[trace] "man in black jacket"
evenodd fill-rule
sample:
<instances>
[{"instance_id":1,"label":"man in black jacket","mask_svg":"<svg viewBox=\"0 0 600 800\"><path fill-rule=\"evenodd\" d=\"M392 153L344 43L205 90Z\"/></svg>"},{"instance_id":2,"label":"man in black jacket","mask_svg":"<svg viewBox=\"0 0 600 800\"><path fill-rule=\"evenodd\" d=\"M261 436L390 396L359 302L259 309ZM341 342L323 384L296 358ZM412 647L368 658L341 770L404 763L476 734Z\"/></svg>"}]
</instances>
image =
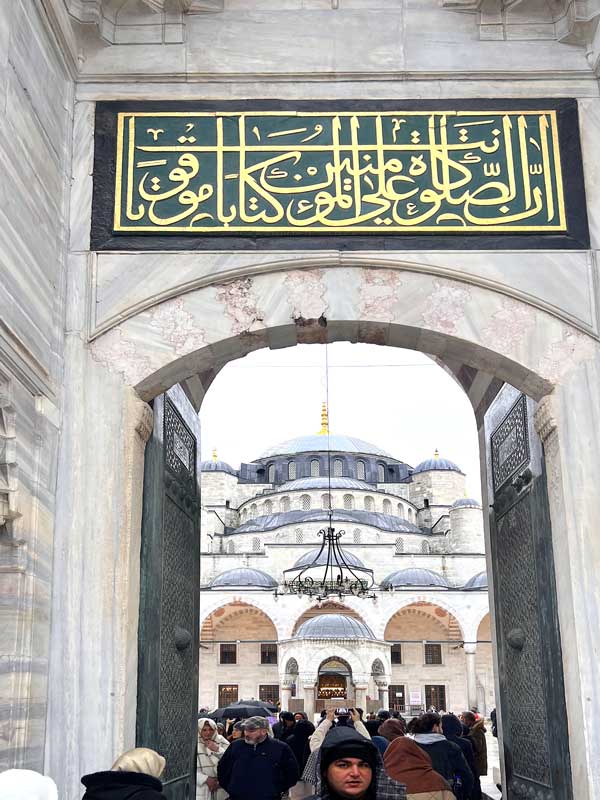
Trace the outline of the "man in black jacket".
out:
<instances>
[{"instance_id":1,"label":"man in black jacket","mask_svg":"<svg viewBox=\"0 0 600 800\"><path fill-rule=\"evenodd\" d=\"M244 739L232 742L219 761L217 772L220 786L227 791L232 800L277 800L298 781L299 775L298 764L291 749L284 742L268 737L268 721L262 717L254 716L244 722Z\"/></svg>"},{"instance_id":2,"label":"man in black jacket","mask_svg":"<svg viewBox=\"0 0 600 800\"><path fill-rule=\"evenodd\" d=\"M448 741L442 732L441 719L437 713L428 712L415 719L413 723L414 740L430 756L434 770L440 774L453 786L460 784L463 797L469 797L473 790L474 782L473 775L458 745L453 742Z\"/></svg>"}]
</instances>

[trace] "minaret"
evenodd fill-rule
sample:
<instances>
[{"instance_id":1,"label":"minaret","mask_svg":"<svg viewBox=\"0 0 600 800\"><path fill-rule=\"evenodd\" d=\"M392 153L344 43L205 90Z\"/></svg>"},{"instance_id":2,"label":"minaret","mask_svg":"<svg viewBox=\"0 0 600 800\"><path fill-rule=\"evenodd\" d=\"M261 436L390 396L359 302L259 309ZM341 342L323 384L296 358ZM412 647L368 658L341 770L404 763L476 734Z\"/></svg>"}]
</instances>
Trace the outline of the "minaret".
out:
<instances>
[{"instance_id":1,"label":"minaret","mask_svg":"<svg viewBox=\"0 0 600 800\"><path fill-rule=\"evenodd\" d=\"M329 435L328 414L327 406L325 402L323 402L321 412L321 428L317 435Z\"/></svg>"}]
</instances>

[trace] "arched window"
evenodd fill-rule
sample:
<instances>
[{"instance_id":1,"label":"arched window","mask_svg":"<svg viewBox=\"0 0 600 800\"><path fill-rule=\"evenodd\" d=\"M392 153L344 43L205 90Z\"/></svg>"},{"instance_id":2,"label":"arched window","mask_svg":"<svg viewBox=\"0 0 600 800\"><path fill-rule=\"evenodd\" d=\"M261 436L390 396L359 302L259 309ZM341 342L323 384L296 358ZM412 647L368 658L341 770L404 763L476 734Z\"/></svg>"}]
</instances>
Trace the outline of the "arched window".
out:
<instances>
[{"instance_id":1,"label":"arched window","mask_svg":"<svg viewBox=\"0 0 600 800\"><path fill-rule=\"evenodd\" d=\"M234 553L235 551L235 545L234 541L230 541L228 544L228 548L227 548L229 553Z\"/></svg>"},{"instance_id":2,"label":"arched window","mask_svg":"<svg viewBox=\"0 0 600 800\"><path fill-rule=\"evenodd\" d=\"M421 545L421 552L425 554L429 554L430 552L430 546L428 542L427 541L423 541Z\"/></svg>"},{"instance_id":3,"label":"arched window","mask_svg":"<svg viewBox=\"0 0 600 800\"><path fill-rule=\"evenodd\" d=\"M385 469L383 464L377 464L377 480L380 484L381 483L385 482Z\"/></svg>"},{"instance_id":4,"label":"arched window","mask_svg":"<svg viewBox=\"0 0 600 800\"><path fill-rule=\"evenodd\" d=\"M309 495L302 495L300 499L300 508L304 511L310 510L311 506L311 499Z\"/></svg>"},{"instance_id":5,"label":"arched window","mask_svg":"<svg viewBox=\"0 0 600 800\"><path fill-rule=\"evenodd\" d=\"M364 506L365 510L369 511L373 511L374 509L374 501L373 497L369 496L365 496L364 501Z\"/></svg>"},{"instance_id":6,"label":"arched window","mask_svg":"<svg viewBox=\"0 0 600 800\"><path fill-rule=\"evenodd\" d=\"M271 500L266 500L263 507L263 512L265 515L269 515L273 513L273 504Z\"/></svg>"},{"instance_id":7,"label":"arched window","mask_svg":"<svg viewBox=\"0 0 600 800\"><path fill-rule=\"evenodd\" d=\"M364 461L359 460L356 465L357 475L357 479L364 481L366 477L366 470Z\"/></svg>"},{"instance_id":8,"label":"arched window","mask_svg":"<svg viewBox=\"0 0 600 800\"><path fill-rule=\"evenodd\" d=\"M261 541L259 537L254 537L252 540L252 551L255 552L260 552L261 550Z\"/></svg>"},{"instance_id":9,"label":"arched window","mask_svg":"<svg viewBox=\"0 0 600 800\"><path fill-rule=\"evenodd\" d=\"M355 529L353 532L353 543L356 544L360 544L361 540L361 533L360 529Z\"/></svg>"},{"instance_id":10,"label":"arched window","mask_svg":"<svg viewBox=\"0 0 600 800\"><path fill-rule=\"evenodd\" d=\"M310 477L320 477L320 463L318 459L313 459L310 463Z\"/></svg>"},{"instance_id":11,"label":"arched window","mask_svg":"<svg viewBox=\"0 0 600 800\"><path fill-rule=\"evenodd\" d=\"M397 508L397 512L399 517L403 519L405 518L405 508L402 503L398 503Z\"/></svg>"},{"instance_id":12,"label":"arched window","mask_svg":"<svg viewBox=\"0 0 600 800\"><path fill-rule=\"evenodd\" d=\"M330 495L328 494L323 494L321 498L322 506L323 509L329 509L330 507Z\"/></svg>"},{"instance_id":13,"label":"arched window","mask_svg":"<svg viewBox=\"0 0 600 800\"><path fill-rule=\"evenodd\" d=\"M247 509L243 509L240 516L241 522L243 523L246 521L247 517Z\"/></svg>"},{"instance_id":14,"label":"arched window","mask_svg":"<svg viewBox=\"0 0 600 800\"><path fill-rule=\"evenodd\" d=\"M341 459L335 459L333 465L333 477L343 477L343 463Z\"/></svg>"},{"instance_id":15,"label":"arched window","mask_svg":"<svg viewBox=\"0 0 600 800\"><path fill-rule=\"evenodd\" d=\"M395 543L395 550L396 554L403 554L404 552L404 541L402 537L397 537Z\"/></svg>"},{"instance_id":16,"label":"arched window","mask_svg":"<svg viewBox=\"0 0 600 800\"><path fill-rule=\"evenodd\" d=\"M349 494L347 494L343 496L343 506L345 510L350 510L354 509L354 499L353 495Z\"/></svg>"},{"instance_id":17,"label":"arched window","mask_svg":"<svg viewBox=\"0 0 600 800\"><path fill-rule=\"evenodd\" d=\"M253 503L250 509L250 514L252 518L256 517L257 515L257 505Z\"/></svg>"},{"instance_id":18,"label":"arched window","mask_svg":"<svg viewBox=\"0 0 600 800\"><path fill-rule=\"evenodd\" d=\"M389 515L391 515L392 511L392 504L390 500L388 499L384 499L383 504L383 513Z\"/></svg>"},{"instance_id":19,"label":"arched window","mask_svg":"<svg viewBox=\"0 0 600 800\"><path fill-rule=\"evenodd\" d=\"M414 509L410 508L408 510L408 520L411 522L415 521L414 520L414 515L413 510Z\"/></svg>"},{"instance_id":20,"label":"arched window","mask_svg":"<svg viewBox=\"0 0 600 800\"><path fill-rule=\"evenodd\" d=\"M296 544L302 544L303 542L303 534L302 529L297 528L296 530L295 528L295 540Z\"/></svg>"},{"instance_id":21,"label":"arched window","mask_svg":"<svg viewBox=\"0 0 600 800\"><path fill-rule=\"evenodd\" d=\"M270 464L268 467L268 473L267 482L272 483L275 481L275 464Z\"/></svg>"},{"instance_id":22,"label":"arched window","mask_svg":"<svg viewBox=\"0 0 600 800\"><path fill-rule=\"evenodd\" d=\"M285 513L290 511L290 498L286 496L285 496L280 499L280 508L281 512Z\"/></svg>"},{"instance_id":23,"label":"arched window","mask_svg":"<svg viewBox=\"0 0 600 800\"><path fill-rule=\"evenodd\" d=\"M297 475L297 471L296 462L292 461L288 463L288 480L295 480Z\"/></svg>"}]
</instances>

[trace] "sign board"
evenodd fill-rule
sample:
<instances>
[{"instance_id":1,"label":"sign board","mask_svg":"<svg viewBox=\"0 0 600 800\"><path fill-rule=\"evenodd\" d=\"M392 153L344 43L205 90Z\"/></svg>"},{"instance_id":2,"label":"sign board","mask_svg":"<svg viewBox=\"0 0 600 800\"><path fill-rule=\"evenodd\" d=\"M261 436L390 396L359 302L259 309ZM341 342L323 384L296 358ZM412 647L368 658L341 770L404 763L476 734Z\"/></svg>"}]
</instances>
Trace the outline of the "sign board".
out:
<instances>
[{"instance_id":1,"label":"sign board","mask_svg":"<svg viewBox=\"0 0 600 800\"><path fill-rule=\"evenodd\" d=\"M288 702L288 710L293 713L300 712L304 712L304 699L300 698L291 698Z\"/></svg>"},{"instance_id":2,"label":"sign board","mask_svg":"<svg viewBox=\"0 0 600 800\"><path fill-rule=\"evenodd\" d=\"M587 236L575 101L479 101L347 103L333 101L214 103L201 102L99 103L97 125L111 130L97 132L93 238L99 234L97 220L111 237L134 236L139 248L145 237L197 237L228 241L228 237L316 236L385 237L398 241L421 234L454 237L475 234L561 236L567 240L575 222L568 210L578 210L577 236Z\"/></svg>"},{"instance_id":3,"label":"sign board","mask_svg":"<svg viewBox=\"0 0 600 800\"><path fill-rule=\"evenodd\" d=\"M410 706L416 705L420 705L422 702L421 690L411 690L409 694L410 702Z\"/></svg>"}]
</instances>

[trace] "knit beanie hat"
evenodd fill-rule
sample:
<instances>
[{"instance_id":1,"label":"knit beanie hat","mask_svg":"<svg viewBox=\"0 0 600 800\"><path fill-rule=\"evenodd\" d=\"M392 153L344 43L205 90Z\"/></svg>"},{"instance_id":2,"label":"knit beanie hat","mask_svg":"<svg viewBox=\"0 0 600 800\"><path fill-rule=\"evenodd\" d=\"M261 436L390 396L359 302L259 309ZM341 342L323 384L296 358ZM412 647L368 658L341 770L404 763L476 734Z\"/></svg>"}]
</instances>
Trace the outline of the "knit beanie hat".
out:
<instances>
[{"instance_id":1,"label":"knit beanie hat","mask_svg":"<svg viewBox=\"0 0 600 800\"><path fill-rule=\"evenodd\" d=\"M345 729L334 729L326 738L321 749L321 771L324 775L330 764L337 760L345 758L357 758L363 760L368 763L374 772L377 764L377 750L372 741L366 739L356 732L352 730L351 735L341 738L337 741L331 741L339 738L334 734Z\"/></svg>"}]
</instances>

